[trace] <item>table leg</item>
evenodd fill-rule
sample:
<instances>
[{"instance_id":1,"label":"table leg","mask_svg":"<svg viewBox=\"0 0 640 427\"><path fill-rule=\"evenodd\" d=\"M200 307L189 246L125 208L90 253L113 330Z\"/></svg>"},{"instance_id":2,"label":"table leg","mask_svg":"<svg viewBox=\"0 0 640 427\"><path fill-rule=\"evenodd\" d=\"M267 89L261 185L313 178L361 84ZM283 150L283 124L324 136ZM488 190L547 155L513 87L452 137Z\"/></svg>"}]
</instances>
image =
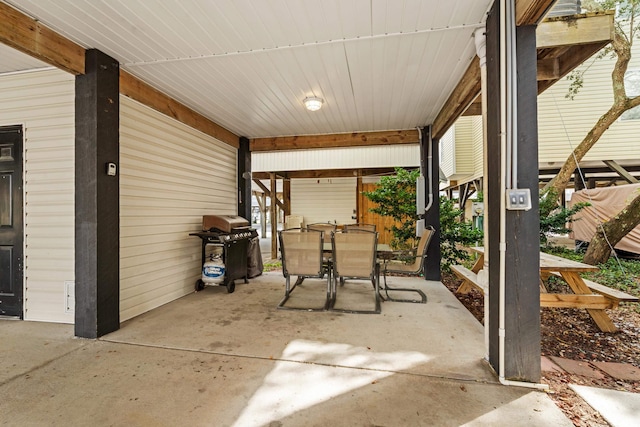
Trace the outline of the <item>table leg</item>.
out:
<instances>
[{"instance_id":1,"label":"table leg","mask_svg":"<svg viewBox=\"0 0 640 427\"><path fill-rule=\"evenodd\" d=\"M483 269L484 265L484 254L480 254L480 255L476 261L471 269L471 271L477 274L479 271Z\"/></svg>"},{"instance_id":2,"label":"table leg","mask_svg":"<svg viewBox=\"0 0 640 427\"><path fill-rule=\"evenodd\" d=\"M594 294L585 283L579 273L567 271L561 271L561 275L574 292L574 293L579 295L584 294ZM616 332L617 329L604 309L587 309L587 311L602 332Z\"/></svg>"}]
</instances>

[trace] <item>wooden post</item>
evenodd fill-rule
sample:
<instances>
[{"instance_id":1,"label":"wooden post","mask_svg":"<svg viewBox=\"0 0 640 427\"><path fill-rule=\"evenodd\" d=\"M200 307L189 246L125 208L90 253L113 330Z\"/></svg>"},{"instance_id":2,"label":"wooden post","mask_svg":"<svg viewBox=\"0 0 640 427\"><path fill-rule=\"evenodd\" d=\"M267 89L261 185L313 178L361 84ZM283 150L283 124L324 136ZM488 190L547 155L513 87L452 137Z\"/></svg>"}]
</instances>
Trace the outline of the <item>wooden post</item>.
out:
<instances>
[{"instance_id":1,"label":"wooden post","mask_svg":"<svg viewBox=\"0 0 640 427\"><path fill-rule=\"evenodd\" d=\"M87 338L96 338L119 329L119 256L119 121L119 65L116 60L95 49L86 51L85 74L76 77L75 88L75 287L75 336Z\"/></svg>"},{"instance_id":2,"label":"wooden post","mask_svg":"<svg viewBox=\"0 0 640 427\"><path fill-rule=\"evenodd\" d=\"M275 260L278 256L277 249L277 225L278 221L277 208L277 193L276 178L275 173L270 173L270 202L271 236L271 258Z\"/></svg>"},{"instance_id":3,"label":"wooden post","mask_svg":"<svg viewBox=\"0 0 640 427\"><path fill-rule=\"evenodd\" d=\"M500 173L501 154L500 143L500 20L499 5L496 1L487 19L487 151L485 155L488 173L488 204L486 208L488 224L489 256L489 361L497 372L503 372L505 379L537 383L540 379L540 318L539 259L538 164L536 54L536 25L516 27L517 85L517 126L516 145L518 166L515 187L531 190L532 207L529 211L515 210L501 211L500 201L505 198L505 186ZM505 264L503 275L506 285L504 291L504 330L500 331L500 255L501 246L504 250ZM500 214L505 214L505 242L500 242ZM504 335L504 366L500 367L500 336Z\"/></svg>"},{"instance_id":4,"label":"wooden post","mask_svg":"<svg viewBox=\"0 0 640 427\"><path fill-rule=\"evenodd\" d=\"M285 176L283 179L283 195L284 213L285 217L284 219L286 222L286 216L291 215L291 183L290 178Z\"/></svg>"},{"instance_id":5,"label":"wooden post","mask_svg":"<svg viewBox=\"0 0 640 427\"><path fill-rule=\"evenodd\" d=\"M237 161L237 176L238 190L237 213L238 215L243 217L251 223L251 202L252 198L251 187L251 154L249 150L249 140L242 136L239 140L239 145Z\"/></svg>"},{"instance_id":6,"label":"wooden post","mask_svg":"<svg viewBox=\"0 0 640 427\"><path fill-rule=\"evenodd\" d=\"M362 193L363 191L362 170L358 170L357 174L356 197L356 213L355 217L357 223L364 223L363 201L362 198L364 197Z\"/></svg>"},{"instance_id":7,"label":"wooden post","mask_svg":"<svg viewBox=\"0 0 640 427\"><path fill-rule=\"evenodd\" d=\"M427 175L425 178L425 201L429 203L429 192L432 196L431 205L428 210L424 213L425 226L433 225L435 232L431 239L427 253L427 257L424 264L424 276L425 280L441 281L441 260L440 237L440 217L439 194L439 141L431 138L430 127L425 127L422 132L421 144L423 157L421 160L425 174L429 167L429 162L431 163L432 179L429 184ZM429 143L431 146L431 159L429 159L428 152Z\"/></svg>"}]
</instances>

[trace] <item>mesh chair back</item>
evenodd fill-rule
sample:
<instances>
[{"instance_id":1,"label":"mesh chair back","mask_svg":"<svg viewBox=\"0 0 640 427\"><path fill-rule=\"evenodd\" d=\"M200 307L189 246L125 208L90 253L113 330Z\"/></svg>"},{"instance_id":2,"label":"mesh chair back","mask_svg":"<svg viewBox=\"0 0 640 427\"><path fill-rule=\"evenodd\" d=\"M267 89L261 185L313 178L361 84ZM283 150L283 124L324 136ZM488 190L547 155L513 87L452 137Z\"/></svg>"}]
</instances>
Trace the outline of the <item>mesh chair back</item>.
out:
<instances>
[{"instance_id":1,"label":"mesh chair back","mask_svg":"<svg viewBox=\"0 0 640 427\"><path fill-rule=\"evenodd\" d=\"M375 232L376 230L376 225L374 224L364 224L358 223L356 224L345 224L343 229L346 231L361 230L371 231Z\"/></svg>"},{"instance_id":2,"label":"mesh chair back","mask_svg":"<svg viewBox=\"0 0 640 427\"><path fill-rule=\"evenodd\" d=\"M336 277L346 277L373 278L375 274L377 236L376 232L361 230L357 232L334 232L332 241L334 269Z\"/></svg>"},{"instance_id":3,"label":"mesh chair back","mask_svg":"<svg viewBox=\"0 0 640 427\"><path fill-rule=\"evenodd\" d=\"M292 275L303 276L321 276L323 273L323 259L322 255L323 245L323 232L315 230L308 230L297 228L282 230L279 234L282 257L283 273L285 277Z\"/></svg>"},{"instance_id":4,"label":"mesh chair back","mask_svg":"<svg viewBox=\"0 0 640 427\"><path fill-rule=\"evenodd\" d=\"M432 226L428 226L423 232L418 245L416 252L416 257L413 263L408 265L406 269L418 272L422 270L424 257L426 257L426 252L429 246L430 241L435 231Z\"/></svg>"},{"instance_id":5,"label":"mesh chair back","mask_svg":"<svg viewBox=\"0 0 640 427\"><path fill-rule=\"evenodd\" d=\"M328 243L331 241L331 235L336 229L336 225L328 223L315 223L307 225L307 229L310 230L322 231L324 234L324 241Z\"/></svg>"}]
</instances>

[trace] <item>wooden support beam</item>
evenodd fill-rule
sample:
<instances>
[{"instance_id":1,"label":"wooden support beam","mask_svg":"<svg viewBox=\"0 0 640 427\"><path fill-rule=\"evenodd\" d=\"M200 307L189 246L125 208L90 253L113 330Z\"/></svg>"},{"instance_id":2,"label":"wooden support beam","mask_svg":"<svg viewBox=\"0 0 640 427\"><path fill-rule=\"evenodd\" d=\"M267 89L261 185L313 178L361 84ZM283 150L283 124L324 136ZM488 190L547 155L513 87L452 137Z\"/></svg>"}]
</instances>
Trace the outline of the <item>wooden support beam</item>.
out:
<instances>
[{"instance_id":1,"label":"wooden support beam","mask_svg":"<svg viewBox=\"0 0 640 427\"><path fill-rule=\"evenodd\" d=\"M604 43L605 45L613 38L614 32L613 12L600 12L598 13L589 13L560 17L554 17L546 20L539 24L536 31L536 46L538 50L554 47L582 45L597 43Z\"/></svg>"},{"instance_id":2,"label":"wooden support beam","mask_svg":"<svg viewBox=\"0 0 640 427\"><path fill-rule=\"evenodd\" d=\"M358 175L358 171L361 171L363 176L370 175L394 174L395 172L394 168L388 167L386 168L351 169L338 169L316 170L306 170L296 171L276 172L284 175L288 178L315 178L319 179L324 178L353 177ZM251 176L255 179L269 179L269 172L253 172Z\"/></svg>"},{"instance_id":3,"label":"wooden support beam","mask_svg":"<svg viewBox=\"0 0 640 427\"><path fill-rule=\"evenodd\" d=\"M270 191L260 180L255 177L256 174L252 174L253 178L253 182L254 182L262 189L264 194L269 197L270 197L271 192ZM270 179L270 174L268 173L263 173L267 176L262 179Z\"/></svg>"},{"instance_id":4,"label":"wooden support beam","mask_svg":"<svg viewBox=\"0 0 640 427\"><path fill-rule=\"evenodd\" d=\"M3 2L0 2L0 42L42 61L73 74L77 75L85 73L85 49L81 46L64 37L28 16Z\"/></svg>"},{"instance_id":5,"label":"wooden support beam","mask_svg":"<svg viewBox=\"0 0 640 427\"><path fill-rule=\"evenodd\" d=\"M536 32L536 45L538 58L537 65L538 95L578 66L609 43L614 33L614 17L611 11L605 12L587 13L568 16L550 18L538 24ZM462 115L481 115L481 100L479 95ZM469 85L462 81L458 85Z\"/></svg>"},{"instance_id":6,"label":"wooden support beam","mask_svg":"<svg viewBox=\"0 0 640 427\"><path fill-rule=\"evenodd\" d=\"M480 69L478 56L475 56L459 83L449 97L442 108L434 121L432 130L434 139L440 139L462 114L472 103L480 93L481 89Z\"/></svg>"},{"instance_id":7,"label":"wooden support beam","mask_svg":"<svg viewBox=\"0 0 640 427\"><path fill-rule=\"evenodd\" d=\"M623 167L613 160L603 160L604 163L612 170L629 183L632 184L638 183L640 182L627 171Z\"/></svg>"},{"instance_id":8,"label":"wooden support beam","mask_svg":"<svg viewBox=\"0 0 640 427\"><path fill-rule=\"evenodd\" d=\"M154 88L141 80L121 69L120 74L120 93L175 119L189 126L215 138L235 148L239 148L239 136L236 135L207 118Z\"/></svg>"},{"instance_id":9,"label":"wooden support beam","mask_svg":"<svg viewBox=\"0 0 640 427\"><path fill-rule=\"evenodd\" d=\"M363 184L362 175L360 171L357 176L356 189L356 223L364 223L364 214L363 209L364 203L363 201L364 195L362 194L363 190Z\"/></svg>"},{"instance_id":10,"label":"wooden support beam","mask_svg":"<svg viewBox=\"0 0 640 427\"><path fill-rule=\"evenodd\" d=\"M539 23L546 13L552 7L556 0L516 0L515 5L516 26L531 25Z\"/></svg>"},{"instance_id":11,"label":"wooden support beam","mask_svg":"<svg viewBox=\"0 0 640 427\"><path fill-rule=\"evenodd\" d=\"M418 143L418 132L415 128L406 130L396 130L390 131L350 133L319 135L311 135L265 138L258 138L251 140L250 147L250 151L254 152L263 151L271 151L305 149L329 148L363 146L385 145Z\"/></svg>"},{"instance_id":12,"label":"wooden support beam","mask_svg":"<svg viewBox=\"0 0 640 427\"><path fill-rule=\"evenodd\" d=\"M558 58L550 58L546 59L541 59L537 61L537 81L546 80L553 80L557 81L560 77L560 66Z\"/></svg>"},{"instance_id":13,"label":"wooden support beam","mask_svg":"<svg viewBox=\"0 0 640 427\"><path fill-rule=\"evenodd\" d=\"M284 179L283 180L283 200L284 204L283 209L285 215L291 215L291 183L290 179L286 178Z\"/></svg>"},{"instance_id":14,"label":"wooden support beam","mask_svg":"<svg viewBox=\"0 0 640 427\"><path fill-rule=\"evenodd\" d=\"M254 178L253 180L263 191L266 196L271 198L283 211L287 212L286 205L282 202L284 201L279 200L278 197L277 193L274 193L273 198L272 195L271 190L270 190L263 184L258 179ZM277 179L277 175L274 174L275 179ZM269 176L268 178L270 179L271 172L270 174L269 172Z\"/></svg>"}]
</instances>

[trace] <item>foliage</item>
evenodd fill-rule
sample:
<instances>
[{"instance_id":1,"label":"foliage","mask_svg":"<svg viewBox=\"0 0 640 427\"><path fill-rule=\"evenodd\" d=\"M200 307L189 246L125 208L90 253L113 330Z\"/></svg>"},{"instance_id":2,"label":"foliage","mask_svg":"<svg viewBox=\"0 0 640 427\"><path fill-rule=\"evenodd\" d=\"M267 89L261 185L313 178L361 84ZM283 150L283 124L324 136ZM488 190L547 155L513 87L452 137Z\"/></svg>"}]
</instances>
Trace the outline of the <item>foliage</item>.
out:
<instances>
[{"instance_id":1,"label":"foliage","mask_svg":"<svg viewBox=\"0 0 640 427\"><path fill-rule=\"evenodd\" d=\"M393 248L407 249L415 246L415 223L418 217L415 211L416 197L416 181L419 175L419 171L408 171L401 168L396 168L396 176L381 177L380 184L376 190L362 193L369 199L378 205L370 210L382 216L389 216L401 223L401 227L393 226L391 230L394 236L391 244ZM476 245L482 242L483 231L479 229L474 229L470 221L460 221L463 210L455 208L454 201L441 196L439 200L440 206L440 231L442 267L446 272L450 265L461 263L470 257L463 247Z\"/></svg>"},{"instance_id":2,"label":"foliage","mask_svg":"<svg viewBox=\"0 0 640 427\"><path fill-rule=\"evenodd\" d=\"M282 265L280 260L269 260L264 262L263 269L264 272L275 271L280 270L282 269Z\"/></svg>"},{"instance_id":3,"label":"foliage","mask_svg":"<svg viewBox=\"0 0 640 427\"><path fill-rule=\"evenodd\" d=\"M419 170L408 171L402 168L395 168L395 175L382 177L378 186L374 191L368 192L363 192L364 196L378 205L374 208L371 208L370 211L382 216L392 217L399 225L393 225L390 230L393 235L391 246L397 249L410 249L415 243L415 223L418 217L416 213L416 182L419 175Z\"/></svg>"},{"instance_id":4,"label":"foliage","mask_svg":"<svg viewBox=\"0 0 640 427\"><path fill-rule=\"evenodd\" d=\"M558 208L554 198L544 196L540 198L540 242L543 246L548 244L548 239L551 234L564 234L569 232L568 224L574 221L573 215L591 204L587 202L577 203L569 209L563 206Z\"/></svg>"},{"instance_id":5,"label":"foliage","mask_svg":"<svg viewBox=\"0 0 640 427\"><path fill-rule=\"evenodd\" d=\"M633 295L640 296L640 261L619 259L612 257L606 262L598 265L600 271L588 273L584 273L583 276L588 279L609 287L629 293ZM555 247L543 248L544 252L551 253L569 259L580 262L582 261L582 254L576 252L565 248Z\"/></svg>"},{"instance_id":6,"label":"foliage","mask_svg":"<svg viewBox=\"0 0 640 427\"><path fill-rule=\"evenodd\" d=\"M640 17L640 0L582 0L582 8L590 12L601 12L611 10L616 10L616 18L614 22L616 29L616 34L623 37L630 47L633 45L634 39L639 36L640 24L640 20L636 18ZM611 44L606 46L596 55L588 66L573 70L566 76L569 83L568 91L564 98L574 99L584 85L584 75L593 63L608 56L613 59L617 56L616 52Z\"/></svg>"},{"instance_id":7,"label":"foliage","mask_svg":"<svg viewBox=\"0 0 640 427\"><path fill-rule=\"evenodd\" d=\"M469 253L463 248L480 244L483 239L483 231L473 227L470 221L461 221L462 209L459 209L454 206L454 201L442 196L440 198L440 229L442 268L444 271L448 271L451 265L459 264L469 259Z\"/></svg>"}]
</instances>

